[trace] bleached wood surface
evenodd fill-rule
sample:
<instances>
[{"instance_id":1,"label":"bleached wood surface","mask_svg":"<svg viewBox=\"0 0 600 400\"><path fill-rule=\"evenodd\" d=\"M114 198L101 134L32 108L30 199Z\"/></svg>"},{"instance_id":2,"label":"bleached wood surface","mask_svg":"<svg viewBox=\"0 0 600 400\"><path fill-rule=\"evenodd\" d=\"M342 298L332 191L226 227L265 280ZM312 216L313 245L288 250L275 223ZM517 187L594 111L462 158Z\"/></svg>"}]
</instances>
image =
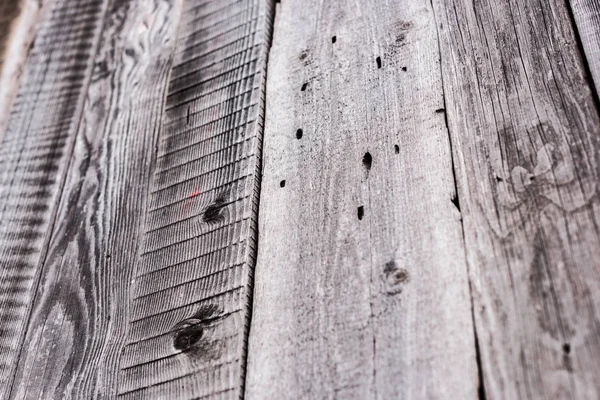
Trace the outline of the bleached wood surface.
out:
<instances>
[{"instance_id":1,"label":"bleached wood surface","mask_svg":"<svg viewBox=\"0 0 600 400\"><path fill-rule=\"evenodd\" d=\"M430 1L395 1L363 1L358 8L354 2L283 1L277 11L268 75L263 177L260 202L258 259L255 276L255 295L249 342L247 399L364 398L476 399L478 380L467 271L459 212L452 201L455 196L450 148L445 119L437 34Z\"/></svg>"},{"instance_id":2,"label":"bleached wood surface","mask_svg":"<svg viewBox=\"0 0 600 400\"><path fill-rule=\"evenodd\" d=\"M269 51L275 0L0 0L12 12L0 12L0 269L0 398L55 398L232 398L593 399L600 397L598 308L600 304L600 246L598 194L600 118L598 114L598 0L432 0L349 1L283 0L278 4L274 47ZM265 110L266 114L264 160L261 164Z\"/></svg>"},{"instance_id":3,"label":"bleached wood surface","mask_svg":"<svg viewBox=\"0 0 600 400\"><path fill-rule=\"evenodd\" d=\"M587 62L589 70L595 83L596 93L600 93L600 0L570 0L570 4L577 29L578 37L581 42L581 46L584 51L583 56Z\"/></svg>"},{"instance_id":4,"label":"bleached wood surface","mask_svg":"<svg viewBox=\"0 0 600 400\"><path fill-rule=\"evenodd\" d=\"M586 78L578 45L566 2L434 0L434 9L439 30L444 87L464 228L477 331L487 398L534 399L600 399L600 341L597 311L600 307L600 208L598 196L600 118L592 94L591 81Z\"/></svg>"}]
</instances>

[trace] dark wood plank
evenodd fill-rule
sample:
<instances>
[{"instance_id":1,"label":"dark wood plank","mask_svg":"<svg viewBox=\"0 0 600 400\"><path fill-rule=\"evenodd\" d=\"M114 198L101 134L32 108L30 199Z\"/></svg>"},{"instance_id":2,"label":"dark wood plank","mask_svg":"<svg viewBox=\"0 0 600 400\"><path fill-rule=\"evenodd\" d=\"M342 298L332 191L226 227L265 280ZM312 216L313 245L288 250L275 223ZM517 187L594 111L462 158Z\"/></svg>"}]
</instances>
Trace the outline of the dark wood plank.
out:
<instances>
[{"instance_id":1,"label":"dark wood plank","mask_svg":"<svg viewBox=\"0 0 600 400\"><path fill-rule=\"evenodd\" d=\"M441 56L448 120L452 143L474 303L476 328L487 398L528 399L600 399L600 314L600 205L598 201L600 120L585 71L566 2L543 0L434 0L434 8L441 40Z\"/></svg>"},{"instance_id":2,"label":"dark wood plank","mask_svg":"<svg viewBox=\"0 0 600 400\"><path fill-rule=\"evenodd\" d=\"M108 8L106 21L85 103L82 119L57 218L23 349L12 394L16 398L46 399L53 398L91 399L96 398L115 398L118 390L119 361L126 338L128 305L135 268L141 246L153 159L164 107L182 2L175 0L129 0L114 2Z\"/></svg>"},{"instance_id":3,"label":"dark wood plank","mask_svg":"<svg viewBox=\"0 0 600 400\"><path fill-rule=\"evenodd\" d=\"M596 93L600 93L600 0L569 0L578 32L578 37L584 50L589 69L595 83Z\"/></svg>"},{"instance_id":4,"label":"dark wood plank","mask_svg":"<svg viewBox=\"0 0 600 400\"><path fill-rule=\"evenodd\" d=\"M24 64L32 44L41 12L42 6L49 2L46 0L0 0L0 143L3 137L12 102L18 89Z\"/></svg>"},{"instance_id":5,"label":"dark wood plank","mask_svg":"<svg viewBox=\"0 0 600 400\"><path fill-rule=\"evenodd\" d=\"M456 198L448 133L445 122L438 40L430 0L366 1L347 1L283 1L277 12L268 73L263 179L260 198L258 259L255 276L255 296L249 342L247 399L298 399L476 399L478 381L471 306L459 211L451 200Z\"/></svg>"},{"instance_id":6,"label":"dark wood plank","mask_svg":"<svg viewBox=\"0 0 600 400\"><path fill-rule=\"evenodd\" d=\"M128 343L124 350L119 385L120 398L239 398L243 392L245 359L256 236L256 221L262 130L264 82L272 13L272 2L263 0L224 1L188 0L184 5L157 156L145 226L144 243L134 279L135 285L130 303Z\"/></svg>"},{"instance_id":7,"label":"dark wood plank","mask_svg":"<svg viewBox=\"0 0 600 400\"><path fill-rule=\"evenodd\" d=\"M0 146L0 263L0 390L0 397L7 398L28 317L32 299L38 288L40 266L44 261L51 228L55 220L56 209L80 117L83 100L91 71L105 6L105 0L86 0L76 1L57 0L51 3L37 31L37 39L25 66L22 83L14 101L5 133Z\"/></svg>"}]
</instances>

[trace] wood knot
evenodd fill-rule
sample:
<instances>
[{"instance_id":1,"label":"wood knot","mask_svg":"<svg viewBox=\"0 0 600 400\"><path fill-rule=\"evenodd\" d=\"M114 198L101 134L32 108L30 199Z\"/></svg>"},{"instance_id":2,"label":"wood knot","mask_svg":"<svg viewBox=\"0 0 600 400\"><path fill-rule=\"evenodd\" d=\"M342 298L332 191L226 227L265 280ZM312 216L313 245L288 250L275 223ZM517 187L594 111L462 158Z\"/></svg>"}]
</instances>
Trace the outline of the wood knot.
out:
<instances>
[{"instance_id":1,"label":"wood knot","mask_svg":"<svg viewBox=\"0 0 600 400\"><path fill-rule=\"evenodd\" d=\"M203 221L209 224L217 223L222 222L225 218L222 212L226 205L228 194L226 193L221 193L214 201L212 204L207 207L203 214Z\"/></svg>"},{"instance_id":2,"label":"wood knot","mask_svg":"<svg viewBox=\"0 0 600 400\"><path fill-rule=\"evenodd\" d=\"M393 260L385 264L383 271L385 275L385 279L386 293L392 295L401 293L403 284L409 282L409 274L407 270L397 266L396 262Z\"/></svg>"},{"instance_id":3,"label":"wood knot","mask_svg":"<svg viewBox=\"0 0 600 400\"><path fill-rule=\"evenodd\" d=\"M210 321L215 319L214 315L217 311L217 307L214 305L208 305L202 307L191 316L174 325L170 332L174 335L173 340L173 347L184 352L189 350L201 340L204 334L204 330Z\"/></svg>"}]
</instances>

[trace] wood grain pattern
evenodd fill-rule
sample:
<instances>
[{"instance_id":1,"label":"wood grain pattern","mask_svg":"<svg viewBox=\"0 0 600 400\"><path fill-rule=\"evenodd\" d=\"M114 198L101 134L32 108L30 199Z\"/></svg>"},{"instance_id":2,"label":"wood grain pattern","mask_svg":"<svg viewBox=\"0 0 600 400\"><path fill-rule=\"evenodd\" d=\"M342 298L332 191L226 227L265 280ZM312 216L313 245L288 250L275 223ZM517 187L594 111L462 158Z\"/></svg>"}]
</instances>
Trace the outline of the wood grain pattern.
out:
<instances>
[{"instance_id":1,"label":"wood grain pattern","mask_svg":"<svg viewBox=\"0 0 600 400\"><path fill-rule=\"evenodd\" d=\"M25 67L22 84L15 99L0 148L0 265L0 360L0 397L7 398L33 296L38 286L40 267L45 257L49 233L55 219L56 209L80 117L82 103L91 70L105 4L105 0L83 0L76 2L56 0L49 7L38 29L37 39Z\"/></svg>"},{"instance_id":2,"label":"wood grain pattern","mask_svg":"<svg viewBox=\"0 0 600 400\"><path fill-rule=\"evenodd\" d=\"M142 251L134 279L135 285L130 305L128 343L124 350L119 385L120 398L239 398L243 392L246 343L255 252L257 203L259 179L266 55L268 51L272 9L271 2L261 0L225 1L187 0L184 5L158 150L156 166L152 181Z\"/></svg>"},{"instance_id":3,"label":"wood grain pattern","mask_svg":"<svg viewBox=\"0 0 600 400\"><path fill-rule=\"evenodd\" d=\"M600 0L570 0L570 4L577 29L578 36L581 42L591 74L595 83L596 93L600 93Z\"/></svg>"},{"instance_id":4,"label":"wood grain pattern","mask_svg":"<svg viewBox=\"0 0 600 400\"><path fill-rule=\"evenodd\" d=\"M83 116L43 271L11 397L22 399L72 398L76 399L115 398L118 390L119 361L126 337L128 307L135 267L141 247L153 159L165 101L181 8L181 0L128 0L111 3L107 11L107 17L84 107Z\"/></svg>"},{"instance_id":5,"label":"wood grain pattern","mask_svg":"<svg viewBox=\"0 0 600 400\"><path fill-rule=\"evenodd\" d=\"M475 310L475 319L487 398L534 399L600 399L600 328L598 310L600 306L600 206L597 193L600 120L585 73L566 2L538 0L434 0L434 9L440 34L442 66L449 126L455 162Z\"/></svg>"},{"instance_id":6,"label":"wood grain pattern","mask_svg":"<svg viewBox=\"0 0 600 400\"><path fill-rule=\"evenodd\" d=\"M0 142L2 141L12 103L18 89L24 64L32 44L41 13L42 6L49 2L46 0L0 0Z\"/></svg>"},{"instance_id":7,"label":"wood grain pattern","mask_svg":"<svg viewBox=\"0 0 600 400\"><path fill-rule=\"evenodd\" d=\"M452 201L455 197L448 132L445 124L438 42L430 1L405 0L390 2L374 1L351 2L290 1L279 4L268 73L264 160L259 219L259 253L255 277L255 296L249 343L247 399L271 398L418 399L476 399L478 380L467 271L459 213Z\"/></svg>"}]
</instances>

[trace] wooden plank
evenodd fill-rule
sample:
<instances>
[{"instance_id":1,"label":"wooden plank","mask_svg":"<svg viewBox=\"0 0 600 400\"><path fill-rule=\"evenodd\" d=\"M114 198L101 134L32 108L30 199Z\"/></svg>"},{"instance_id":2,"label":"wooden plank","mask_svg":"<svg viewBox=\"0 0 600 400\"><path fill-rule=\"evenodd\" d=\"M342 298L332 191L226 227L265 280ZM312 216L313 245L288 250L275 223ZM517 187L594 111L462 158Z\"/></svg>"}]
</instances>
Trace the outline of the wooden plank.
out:
<instances>
[{"instance_id":1,"label":"wooden plank","mask_svg":"<svg viewBox=\"0 0 600 400\"><path fill-rule=\"evenodd\" d=\"M77 2L56 0L49 7L39 27L36 42L27 61L23 75L23 82L15 99L0 150L0 271L0 377L0 397L7 398L33 296L38 288L40 267L45 257L50 230L55 220L56 208L73 145L86 87L88 82L105 7L105 0L82 0Z\"/></svg>"},{"instance_id":2,"label":"wooden plank","mask_svg":"<svg viewBox=\"0 0 600 400\"><path fill-rule=\"evenodd\" d=\"M597 194L600 121L583 65L566 2L529 0L434 0L434 8L441 39L441 57L449 126L455 162L475 310L475 319L487 398L568 399L600 399L600 337L597 311L600 307L600 207Z\"/></svg>"},{"instance_id":3,"label":"wooden plank","mask_svg":"<svg viewBox=\"0 0 600 400\"><path fill-rule=\"evenodd\" d=\"M243 392L246 344L255 253L257 200L262 134L264 72L269 42L272 8L271 2L264 0L223 1L187 0L184 4L166 105L145 225L144 242L134 279L135 285L130 303L128 342L123 352L119 382L120 398L239 398Z\"/></svg>"},{"instance_id":4,"label":"wooden plank","mask_svg":"<svg viewBox=\"0 0 600 400\"><path fill-rule=\"evenodd\" d=\"M181 8L181 0L128 0L113 3L109 8L84 108L83 115L58 214L23 349L11 397L22 399L74 398L78 399L115 398L118 390L119 361L126 337L128 304L136 262L140 249L153 160L161 122Z\"/></svg>"},{"instance_id":5,"label":"wooden plank","mask_svg":"<svg viewBox=\"0 0 600 400\"><path fill-rule=\"evenodd\" d=\"M583 48L590 72L595 83L596 93L600 93L600 0L570 0L570 5L577 28L578 38L581 42Z\"/></svg>"},{"instance_id":6,"label":"wooden plank","mask_svg":"<svg viewBox=\"0 0 600 400\"><path fill-rule=\"evenodd\" d=\"M12 102L17 92L24 64L32 44L43 4L49 2L45 0L0 0L0 143L3 137Z\"/></svg>"},{"instance_id":7,"label":"wooden plank","mask_svg":"<svg viewBox=\"0 0 600 400\"><path fill-rule=\"evenodd\" d=\"M428 0L362 1L359 8L350 0L332 2L310 1L280 3L276 18L274 40L269 63L263 173L259 218L259 240L252 325L250 329L247 398L323 398L366 399L371 398L476 399L478 379L467 271L459 213L452 201L455 196L448 132L445 124L438 43L431 5Z\"/></svg>"}]
</instances>

